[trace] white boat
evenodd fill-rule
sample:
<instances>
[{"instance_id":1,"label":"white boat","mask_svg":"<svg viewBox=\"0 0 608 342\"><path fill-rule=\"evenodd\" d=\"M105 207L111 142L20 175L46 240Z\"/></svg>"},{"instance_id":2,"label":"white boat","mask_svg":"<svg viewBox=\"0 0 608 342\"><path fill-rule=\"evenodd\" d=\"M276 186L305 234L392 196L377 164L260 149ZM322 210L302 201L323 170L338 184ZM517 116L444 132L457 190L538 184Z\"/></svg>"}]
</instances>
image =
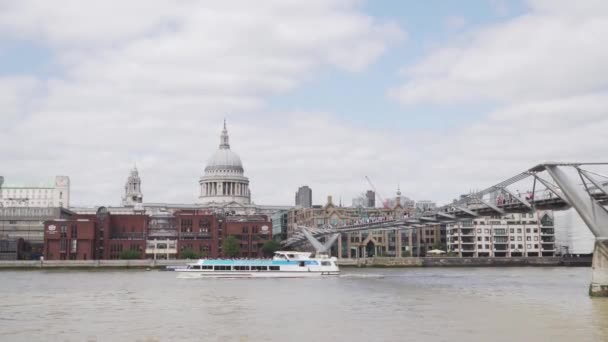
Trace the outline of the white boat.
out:
<instances>
[{"instance_id":1,"label":"white boat","mask_svg":"<svg viewBox=\"0 0 608 342\"><path fill-rule=\"evenodd\" d=\"M174 270L178 273L178 278L283 278L316 277L336 275L340 274L339 268L336 262L337 258L321 254L315 257L311 257L312 253L305 252L277 251L272 259L201 259L194 263L188 264L186 268Z\"/></svg>"}]
</instances>

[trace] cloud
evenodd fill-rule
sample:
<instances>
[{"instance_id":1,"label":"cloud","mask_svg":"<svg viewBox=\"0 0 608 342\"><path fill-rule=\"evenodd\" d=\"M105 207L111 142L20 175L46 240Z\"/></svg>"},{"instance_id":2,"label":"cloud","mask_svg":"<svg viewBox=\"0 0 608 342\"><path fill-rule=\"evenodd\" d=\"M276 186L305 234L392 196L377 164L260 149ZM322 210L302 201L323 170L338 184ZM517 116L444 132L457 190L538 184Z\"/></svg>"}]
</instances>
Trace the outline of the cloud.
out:
<instances>
[{"instance_id":1,"label":"cloud","mask_svg":"<svg viewBox=\"0 0 608 342\"><path fill-rule=\"evenodd\" d=\"M544 99L596 91L608 85L608 46L601 43L608 34L608 13L605 2L595 2L596 6L589 5L574 9L571 2L552 2L536 1L531 4L531 13L465 35L458 40L433 52L415 65L404 67L405 84L390 90L390 96L404 104L419 103L507 102L523 100Z\"/></svg>"},{"instance_id":2,"label":"cloud","mask_svg":"<svg viewBox=\"0 0 608 342\"><path fill-rule=\"evenodd\" d=\"M601 42L608 33L608 7L605 1L592 1L581 4L568 1L530 1L528 13L460 35L444 46L433 51L413 65L405 65L402 71L405 81L399 86L389 90L388 96L406 106L415 105L441 104L442 108L459 107L459 113L465 108L493 107L477 120L436 138L421 162L428 167L427 178L439 181L443 194L437 191L437 198L447 199L446 195L487 187L543 161L606 161L605 147L608 143L608 135L602 133L608 129L608 47Z\"/></svg>"},{"instance_id":3,"label":"cloud","mask_svg":"<svg viewBox=\"0 0 608 342\"><path fill-rule=\"evenodd\" d=\"M358 1L339 0L293 1L218 1L214 2L141 0L128 2L108 1L84 5L79 0L51 4L45 1L21 1L0 4L0 37L32 41L49 49L59 71L55 76L44 78L33 75L21 77L0 76L0 103L3 107L2 120L11 123L0 128L0 148L7 182L34 182L60 174L71 175L74 204L117 204L128 172L135 161L142 173L145 201L194 202L206 160L217 147L222 118L228 117L235 148L241 153L252 182L254 201L261 203L291 203L293 187L313 169L317 160L332 174L344 167L331 161L341 153L342 146L325 152L309 122L329 123L323 134L340 131L341 124L328 119L326 113L303 113L287 120L295 112L275 113L265 105L267 97L292 91L318 71L333 68L343 72L359 72L378 59L390 44L403 40L406 34L393 22L381 21L362 13ZM346 155L369 156L369 146L347 151ZM357 139L355 128L341 134L347 140ZM277 189L275 179L284 179L284 189ZM295 140L302 127L309 127L306 134ZM276 174L291 175L289 180Z\"/></svg>"}]
</instances>

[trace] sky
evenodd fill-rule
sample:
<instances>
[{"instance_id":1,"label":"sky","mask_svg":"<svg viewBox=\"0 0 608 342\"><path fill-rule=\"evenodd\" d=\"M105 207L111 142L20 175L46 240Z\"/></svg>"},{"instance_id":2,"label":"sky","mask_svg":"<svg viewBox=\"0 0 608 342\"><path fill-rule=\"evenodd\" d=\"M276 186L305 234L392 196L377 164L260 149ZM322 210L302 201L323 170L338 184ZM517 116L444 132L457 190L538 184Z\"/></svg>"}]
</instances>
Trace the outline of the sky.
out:
<instances>
[{"instance_id":1,"label":"sky","mask_svg":"<svg viewBox=\"0 0 608 342\"><path fill-rule=\"evenodd\" d=\"M71 177L71 205L119 205L128 172L136 163L141 176L144 202L195 203L206 162L218 147L223 118L227 119L231 148L241 156L255 204L291 205L298 186L311 186L314 204L324 204L328 195L346 204L370 187L364 177L369 176L382 198L393 197L398 189L413 200L431 199L441 204L470 191L490 186L544 161L608 161L608 5L606 1L533 0L525 1L477 0L453 1L349 0L171 1L149 0L86 2L76 0L48 1L0 1L0 173L9 185L50 183L57 174Z\"/></svg>"}]
</instances>

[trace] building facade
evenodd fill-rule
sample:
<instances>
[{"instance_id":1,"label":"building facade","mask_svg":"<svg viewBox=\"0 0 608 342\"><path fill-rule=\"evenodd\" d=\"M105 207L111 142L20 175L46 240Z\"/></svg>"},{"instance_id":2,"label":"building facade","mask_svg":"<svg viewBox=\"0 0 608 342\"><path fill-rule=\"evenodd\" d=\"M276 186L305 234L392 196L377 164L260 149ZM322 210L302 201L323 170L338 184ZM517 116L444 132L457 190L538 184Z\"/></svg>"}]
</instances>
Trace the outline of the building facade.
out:
<instances>
[{"instance_id":1,"label":"building facade","mask_svg":"<svg viewBox=\"0 0 608 342\"><path fill-rule=\"evenodd\" d=\"M223 256L222 245L226 238L232 235L239 241L239 257L261 257L263 244L272 239L272 221L265 215L247 216L219 215L213 212L198 210L181 210L171 213L149 215L144 213L112 213L106 209L104 215L96 214L73 215L65 218L48 220L44 223L44 255L46 259L51 260L122 259L129 252L129 258L144 259L176 259L194 255L215 258Z\"/></svg>"},{"instance_id":2,"label":"building facade","mask_svg":"<svg viewBox=\"0 0 608 342\"><path fill-rule=\"evenodd\" d=\"M56 176L53 185L45 186L17 186L5 184L5 178L0 175L0 207L58 207L69 208L70 202L70 179L66 176Z\"/></svg>"},{"instance_id":3,"label":"building facade","mask_svg":"<svg viewBox=\"0 0 608 342\"><path fill-rule=\"evenodd\" d=\"M504 216L482 217L447 225L448 251L463 257L546 257L556 255L555 234L552 212L544 211L528 214L509 214Z\"/></svg>"},{"instance_id":4,"label":"building facade","mask_svg":"<svg viewBox=\"0 0 608 342\"><path fill-rule=\"evenodd\" d=\"M382 230L375 230L345 233L341 234L332 251L332 255L342 258L358 258L376 256L423 256L434 246L441 243L446 244L445 227L438 225L421 228ZM299 231L299 226L318 228L329 225L338 228L343 225L353 224L358 222L375 221L388 217L401 217L413 214L414 208L403 208L398 199L395 206L391 208L342 207L334 205L330 195L325 206L314 206L310 208L293 208L288 213L288 229L287 236L289 237Z\"/></svg>"},{"instance_id":5,"label":"building facade","mask_svg":"<svg viewBox=\"0 0 608 342\"><path fill-rule=\"evenodd\" d=\"M298 207L307 208L311 208L312 206L312 191L310 187L306 185L299 188L295 195L295 205Z\"/></svg>"}]
</instances>

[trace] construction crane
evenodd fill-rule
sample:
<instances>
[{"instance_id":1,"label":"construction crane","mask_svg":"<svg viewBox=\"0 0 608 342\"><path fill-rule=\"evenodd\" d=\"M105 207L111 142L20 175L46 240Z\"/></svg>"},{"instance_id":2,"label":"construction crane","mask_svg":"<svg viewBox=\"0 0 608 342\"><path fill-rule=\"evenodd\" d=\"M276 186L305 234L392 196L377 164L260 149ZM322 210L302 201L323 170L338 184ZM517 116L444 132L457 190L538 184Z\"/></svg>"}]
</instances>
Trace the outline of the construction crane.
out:
<instances>
[{"instance_id":1,"label":"construction crane","mask_svg":"<svg viewBox=\"0 0 608 342\"><path fill-rule=\"evenodd\" d=\"M377 190L371 181L368 176L365 176L366 179L372 189L381 201L383 207L386 208L388 207L388 203L386 203L381 195Z\"/></svg>"}]
</instances>

